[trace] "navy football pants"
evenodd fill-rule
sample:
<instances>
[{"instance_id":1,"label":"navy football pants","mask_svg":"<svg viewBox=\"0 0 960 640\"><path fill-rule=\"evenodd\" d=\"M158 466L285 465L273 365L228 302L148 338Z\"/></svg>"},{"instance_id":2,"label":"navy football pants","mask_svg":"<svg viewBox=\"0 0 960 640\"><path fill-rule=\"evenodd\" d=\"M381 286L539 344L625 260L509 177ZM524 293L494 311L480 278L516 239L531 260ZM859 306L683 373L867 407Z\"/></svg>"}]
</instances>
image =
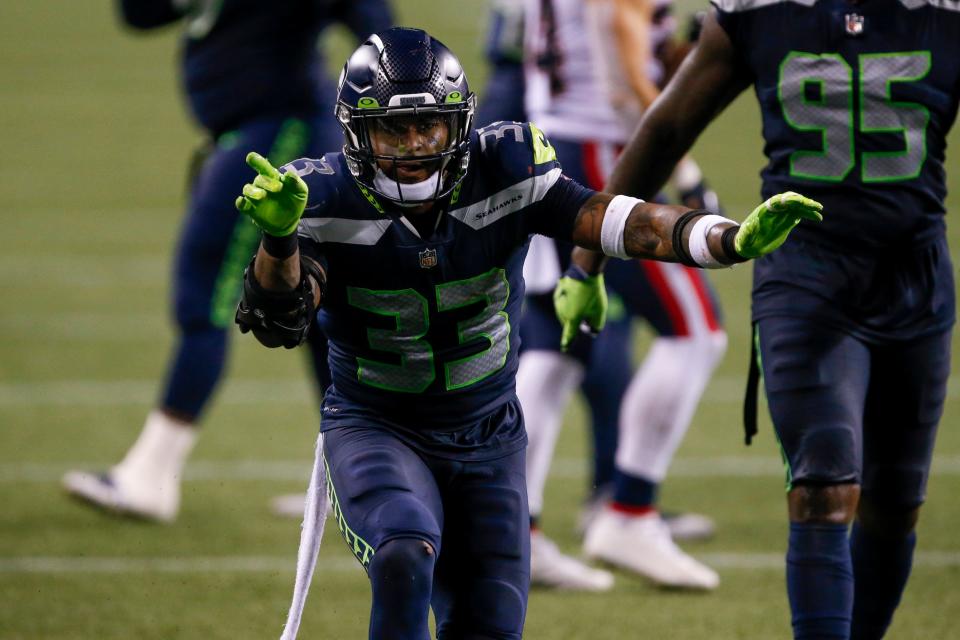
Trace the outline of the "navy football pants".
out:
<instances>
[{"instance_id":1,"label":"navy football pants","mask_svg":"<svg viewBox=\"0 0 960 640\"><path fill-rule=\"evenodd\" d=\"M392 540L415 539L429 543L437 554L430 600L437 622L438 639L478 638L519 640L522 632L529 586L529 532L524 449L493 460L463 461L415 449L383 427L348 426L325 430L324 449L334 514L339 530L360 562L368 568L377 551Z\"/></svg>"},{"instance_id":2,"label":"navy football pants","mask_svg":"<svg viewBox=\"0 0 960 640\"><path fill-rule=\"evenodd\" d=\"M923 503L937 428L943 410L950 367L950 330L915 340L872 344L809 318L794 317L768 317L758 321L760 355L765 388L772 419L788 465L788 485L799 483L827 484L857 482L873 502L900 508L914 508Z\"/></svg>"}]
</instances>

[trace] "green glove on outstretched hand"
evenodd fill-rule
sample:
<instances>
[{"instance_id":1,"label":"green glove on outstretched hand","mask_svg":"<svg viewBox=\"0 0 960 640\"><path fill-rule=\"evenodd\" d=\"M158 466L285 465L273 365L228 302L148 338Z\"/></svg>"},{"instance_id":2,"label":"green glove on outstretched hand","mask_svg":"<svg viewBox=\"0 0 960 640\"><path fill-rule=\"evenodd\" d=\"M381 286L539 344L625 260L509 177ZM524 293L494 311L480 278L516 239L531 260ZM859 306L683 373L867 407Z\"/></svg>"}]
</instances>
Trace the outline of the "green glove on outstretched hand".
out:
<instances>
[{"instance_id":1,"label":"green glove on outstretched hand","mask_svg":"<svg viewBox=\"0 0 960 640\"><path fill-rule=\"evenodd\" d=\"M591 333L596 334L604 327L607 313L608 299L602 274L591 276L572 266L559 280L553 294L554 305L557 316L562 326L561 348L565 353L580 330L581 324L585 324Z\"/></svg>"},{"instance_id":2,"label":"green glove on outstretched hand","mask_svg":"<svg viewBox=\"0 0 960 640\"><path fill-rule=\"evenodd\" d=\"M250 217L257 226L266 233L279 237L287 236L295 232L307 202L308 187L296 172L291 171L281 174L267 159L255 152L250 152L246 158L246 163L258 173L252 184L244 185L242 195L234 202L237 210Z\"/></svg>"},{"instance_id":3,"label":"green glove on outstretched hand","mask_svg":"<svg viewBox=\"0 0 960 640\"><path fill-rule=\"evenodd\" d=\"M734 247L739 254L745 258L755 258L768 254L783 244L792 229L803 219L822 222L822 204L793 192L786 192L771 197L749 214L740 227L734 239Z\"/></svg>"}]
</instances>

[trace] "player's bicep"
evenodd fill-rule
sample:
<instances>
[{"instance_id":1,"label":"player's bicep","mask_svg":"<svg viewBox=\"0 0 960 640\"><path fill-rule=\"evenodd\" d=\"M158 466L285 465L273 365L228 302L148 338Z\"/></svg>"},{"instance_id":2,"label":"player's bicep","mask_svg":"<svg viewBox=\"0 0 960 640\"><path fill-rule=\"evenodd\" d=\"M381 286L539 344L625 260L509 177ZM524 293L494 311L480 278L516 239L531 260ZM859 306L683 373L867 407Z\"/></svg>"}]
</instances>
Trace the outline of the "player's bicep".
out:
<instances>
[{"instance_id":1,"label":"player's bicep","mask_svg":"<svg viewBox=\"0 0 960 640\"><path fill-rule=\"evenodd\" d=\"M656 111L672 115L672 121L687 130L698 134L714 116L722 110L751 83L751 79L741 62L728 35L718 22L715 12L711 12L705 19L699 42L687 57L654 106ZM650 114L651 119L655 119L655 113Z\"/></svg>"},{"instance_id":2,"label":"player's bicep","mask_svg":"<svg viewBox=\"0 0 960 640\"><path fill-rule=\"evenodd\" d=\"M613 196L602 192L595 192L581 206L574 220L569 240L580 247L596 251L601 251L601 230L605 211Z\"/></svg>"}]
</instances>

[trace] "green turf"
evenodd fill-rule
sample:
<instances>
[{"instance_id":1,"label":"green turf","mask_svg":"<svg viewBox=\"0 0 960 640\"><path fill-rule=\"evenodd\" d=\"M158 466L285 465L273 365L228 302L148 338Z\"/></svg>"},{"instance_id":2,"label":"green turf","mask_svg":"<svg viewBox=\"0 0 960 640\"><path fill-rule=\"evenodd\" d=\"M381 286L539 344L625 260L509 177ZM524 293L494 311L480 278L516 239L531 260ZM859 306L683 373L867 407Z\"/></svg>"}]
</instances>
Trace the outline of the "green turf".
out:
<instances>
[{"instance_id":1,"label":"green turf","mask_svg":"<svg viewBox=\"0 0 960 640\"><path fill-rule=\"evenodd\" d=\"M200 137L184 113L175 70L176 31L144 37L119 30L108 2L42 3L4 0L0 44L3 224L0 340L0 639L153 638L257 638L278 636L290 597L299 525L270 516L269 497L303 488L316 429L315 405L300 356L261 349L251 339L238 340L220 402L212 407L190 468L196 479L185 485L182 515L171 528L115 519L80 508L59 493L58 475L79 462L99 467L116 461L136 435L153 400L172 339L167 310L169 259L182 213L185 164ZM666 504L710 513L721 527L716 541L689 546L694 554L783 554L786 528L776 446L765 416L756 446L746 450L740 442L739 401L747 356L749 267L713 275L725 308L731 346L679 453L678 474L663 489ZM535 592L531 597L526 636L534 639L629 638L784 638L789 630L781 568L768 563L757 569L721 568L723 584L715 594L696 596L661 592L622 574L613 593L602 597ZM938 466L920 529L920 550L929 559L917 567L890 637L932 640L956 637L960 621L958 473L960 402L954 383L943 422ZM695 153L734 217L742 217L756 203L762 162L759 119L751 95L740 98L703 137ZM364 638L370 595L364 576L333 531L327 536L301 637ZM418 0L400 3L402 21L429 29L458 52L476 89L487 76L480 58L484 4ZM580 403L571 409L558 451L562 463L548 489L544 526L570 552L578 547L572 528L586 482L582 457L586 439ZM754 477L692 474L724 457L734 465L773 471ZM333 68L348 49L342 34L333 39ZM952 188L959 187L955 157L947 164ZM954 554L939 566L933 553Z\"/></svg>"}]
</instances>

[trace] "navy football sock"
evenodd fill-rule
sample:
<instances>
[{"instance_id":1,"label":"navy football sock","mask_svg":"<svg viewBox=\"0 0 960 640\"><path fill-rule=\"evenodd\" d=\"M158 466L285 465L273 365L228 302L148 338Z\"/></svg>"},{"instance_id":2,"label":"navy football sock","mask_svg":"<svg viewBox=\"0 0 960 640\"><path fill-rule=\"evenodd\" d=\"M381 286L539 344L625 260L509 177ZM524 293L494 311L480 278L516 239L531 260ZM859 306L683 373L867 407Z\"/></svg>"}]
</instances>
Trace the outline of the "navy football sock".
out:
<instances>
[{"instance_id":1,"label":"navy football sock","mask_svg":"<svg viewBox=\"0 0 960 640\"><path fill-rule=\"evenodd\" d=\"M854 593L854 581L846 525L791 523L786 566L787 589L792 613L792 621L795 640L845 640L849 639Z\"/></svg>"},{"instance_id":2,"label":"navy football sock","mask_svg":"<svg viewBox=\"0 0 960 640\"><path fill-rule=\"evenodd\" d=\"M642 477L630 475L617 469L615 477L613 504L614 508L629 512L640 513L654 509L657 495L658 484Z\"/></svg>"},{"instance_id":3,"label":"navy football sock","mask_svg":"<svg viewBox=\"0 0 960 640\"><path fill-rule=\"evenodd\" d=\"M201 413L221 377L226 359L226 333L223 329L211 328L200 331L188 331L182 334L176 353L169 369L161 406L179 416L195 418Z\"/></svg>"},{"instance_id":4,"label":"navy football sock","mask_svg":"<svg viewBox=\"0 0 960 640\"><path fill-rule=\"evenodd\" d=\"M435 558L435 554L425 542L412 538L401 538L388 541L377 550L368 567L368 573L373 593L369 633L370 640L430 640L428 621Z\"/></svg>"},{"instance_id":5,"label":"navy football sock","mask_svg":"<svg viewBox=\"0 0 960 640\"><path fill-rule=\"evenodd\" d=\"M582 386L589 408L592 422L593 454L593 487L595 491L613 483L615 472L615 455L618 439L618 426L620 402L623 390L618 380L611 380L609 376L593 375L596 369L591 368L588 375L594 376L587 378Z\"/></svg>"},{"instance_id":6,"label":"navy football sock","mask_svg":"<svg viewBox=\"0 0 960 640\"><path fill-rule=\"evenodd\" d=\"M911 571L913 555L917 535L913 532L904 537L884 538L869 534L856 523L849 539L855 579L855 595L851 639L856 640L877 640L882 638L891 621Z\"/></svg>"},{"instance_id":7,"label":"navy football sock","mask_svg":"<svg viewBox=\"0 0 960 640\"><path fill-rule=\"evenodd\" d=\"M624 314L622 301L611 293L611 309L607 327L594 343L591 357L582 386L591 413L593 444L593 488L595 492L613 483L615 471L615 455L618 439L619 415L621 400L633 376L633 366L631 358L631 324L629 320L619 316Z\"/></svg>"}]
</instances>

